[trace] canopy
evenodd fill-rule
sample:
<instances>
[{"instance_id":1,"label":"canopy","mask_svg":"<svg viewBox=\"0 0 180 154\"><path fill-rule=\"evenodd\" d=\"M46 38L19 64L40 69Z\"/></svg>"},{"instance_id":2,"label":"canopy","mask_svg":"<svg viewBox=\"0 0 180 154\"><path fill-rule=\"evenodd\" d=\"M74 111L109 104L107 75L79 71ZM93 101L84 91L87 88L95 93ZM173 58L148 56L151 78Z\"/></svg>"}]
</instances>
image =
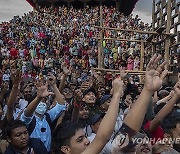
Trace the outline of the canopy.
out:
<instances>
[{"instance_id":1,"label":"canopy","mask_svg":"<svg viewBox=\"0 0 180 154\"><path fill-rule=\"evenodd\" d=\"M122 13L126 16L130 15L134 8L136 3L137 3L138 0L119 0L119 2L120 6L119 11ZM35 2L40 2L40 4L43 2L45 4L52 2L52 3L56 2L54 3L59 2L72 2L74 3L79 0L43 0L44 1L40 0L25 0L33 7L35 7L35 3L33 2L37 1ZM80 0L82 2L87 2L91 3L92 1L92 3L96 1L97 2L101 1L99 0ZM102 0L102 2L106 2L106 4L109 2L115 1L113 2L118 2L118 0L117 1L115 0Z\"/></svg>"}]
</instances>

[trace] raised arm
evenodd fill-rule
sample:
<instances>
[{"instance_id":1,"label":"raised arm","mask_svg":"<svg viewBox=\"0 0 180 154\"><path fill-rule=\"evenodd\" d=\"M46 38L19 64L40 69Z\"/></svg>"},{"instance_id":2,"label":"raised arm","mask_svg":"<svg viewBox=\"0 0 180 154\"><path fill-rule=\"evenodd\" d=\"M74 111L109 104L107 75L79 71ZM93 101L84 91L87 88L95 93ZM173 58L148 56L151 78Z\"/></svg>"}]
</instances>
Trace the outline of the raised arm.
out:
<instances>
[{"instance_id":1,"label":"raised arm","mask_svg":"<svg viewBox=\"0 0 180 154\"><path fill-rule=\"evenodd\" d=\"M159 56L155 54L152 58L147 66L146 70L145 79L145 84L143 89L139 97L133 106L128 113L124 120L124 122L128 127L137 132L139 131L142 125L148 105L149 102L152 97L153 93L159 89L162 85L163 80L167 74L168 71L166 70L163 71L166 62L161 63L163 64L158 65L161 58L160 54Z\"/></svg>"},{"instance_id":2,"label":"raised arm","mask_svg":"<svg viewBox=\"0 0 180 154\"><path fill-rule=\"evenodd\" d=\"M97 82L97 83L101 82L105 81L104 80L103 76L101 72L96 72L92 67L91 69L92 75Z\"/></svg>"},{"instance_id":3,"label":"raised arm","mask_svg":"<svg viewBox=\"0 0 180 154\"><path fill-rule=\"evenodd\" d=\"M169 95L164 98L158 101L157 102L156 104L158 105L165 102L169 101L171 99L171 95Z\"/></svg>"},{"instance_id":4,"label":"raised arm","mask_svg":"<svg viewBox=\"0 0 180 154\"><path fill-rule=\"evenodd\" d=\"M56 100L59 104L64 105L65 104L64 97L60 92L57 86L56 81L56 77L55 76L51 74L52 75L48 75L48 82L49 84L52 88L55 94Z\"/></svg>"},{"instance_id":5,"label":"raised arm","mask_svg":"<svg viewBox=\"0 0 180 154\"><path fill-rule=\"evenodd\" d=\"M158 100L157 90L156 92L155 90L153 97L152 102L153 100L153 105L155 105L155 104Z\"/></svg>"},{"instance_id":6,"label":"raised arm","mask_svg":"<svg viewBox=\"0 0 180 154\"><path fill-rule=\"evenodd\" d=\"M72 122L78 122L79 118L79 110L80 106L83 96L83 94L81 90L80 89L76 89L78 90L75 90L74 95L74 105L73 103L74 106L71 119Z\"/></svg>"},{"instance_id":7,"label":"raised arm","mask_svg":"<svg viewBox=\"0 0 180 154\"><path fill-rule=\"evenodd\" d=\"M62 67L63 71L63 75L60 83L59 88L60 93L63 93L63 90L65 86L65 83L67 79L67 77L70 72L70 71L67 67L66 63L63 63L61 67Z\"/></svg>"},{"instance_id":8,"label":"raised arm","mask_svg":"<svg viewBox=\"0 0 180 154\"><path fill-rule=\"evenodd\" d=\"M11 73L11 77L13 85L9 98L7 104L7 111L6 116L8 121L9 121L13 119L13 115L14 105L16 101L19 89L18 89L20 81L21 81L21 72L17 69L12 69Z\"/></svg>"},{"instance_id":9,"label":"raised arm","mask_svg":"<svg viewBox=\"0 0 180 154\"><path fill-rule=\"evenodd\" d=\"M171 99L168 102L158 113L156 116L151 122L149 129L150 132L154 131L160 124L163 119L171 112L175 104L180 97L180 81L178 81L175 86L174 88L175 92Z\"/></svg>"},{"instance_id":10,"label":"raised arm","mask_svg":"<svg viewBox=\"0 0 180 154\"><path fill-rule=\"evenodd\" d=\"M8 87L7 88L7 84L2 83L1 87L0 100L0 118L3 114L3 102L6 91Z\"/></svg>"},{"instance_id":11,"label":"raised arm","mask_svg":"<svg viewBox=\"0 0 180 154\"><path fill-rule=\"evenodd\" d=\"M102 149L110 138L114 129L118 113L119 109L120 96L121 98L123 91L123 83L120 78L118 78L113 81L113 97L112 97L110 105L107 112L100 125L96 136L92 143L91 143L83 153L84 154L99 154Z\"/></svg>"},{"instance_id":12,"label":"raised arm","mask_svg":"<svg viewBox=\"0 0 180 154\"><path fill-rule=\"evenodd\" d=\"M44 85L43 85L39 87L38 86L37 94L36 98L30 103L24 113L25 116L27 117L31 117L33 114L36 108L40 102L42 98L46 97L50 95L51 95L55 94L51 92L48 92L48 84Z\"/></svg>"},{"instance_id":13,"label":"raised arm","mask_svg":"<svg viewBox=\"0 0 180 154\"><path fill-rule=\"evenodd\" d=\"M3 106L2 104L4 99L5 94L8 88L8 85L4 83L2 83L1 87L0 100L0 105Z\"/></svg>"}]
</instances>

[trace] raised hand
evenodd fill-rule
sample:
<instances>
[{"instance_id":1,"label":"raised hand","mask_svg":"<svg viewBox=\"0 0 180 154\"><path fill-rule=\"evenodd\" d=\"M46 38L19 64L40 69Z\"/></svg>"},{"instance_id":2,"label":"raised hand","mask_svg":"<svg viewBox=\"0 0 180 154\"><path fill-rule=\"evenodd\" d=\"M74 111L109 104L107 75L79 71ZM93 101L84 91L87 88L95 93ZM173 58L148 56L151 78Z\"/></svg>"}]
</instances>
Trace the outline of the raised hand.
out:
<instances>
[{"instance_id":1,"label":"raised hand","mask_svg":"<svg viewBox=\"0 0 180 154\"><path fill-rule=\"evenodd\" d=\"M168 72L168 71L163 69L165 69L166 62L164 62L160 64L160 61L162 57L160 56L162 55L159 55L155 54L151 59L147 66L146 70L145 79L145 86L146 90L150 91L152 93L160 89L161 85L162 87L163 80L166 76Z\"/></svg>"},{"instance_id":2,"label":"raised hand","mask_svg":"<svg viewBox=\"0 0 180 154\"><path fill-rule=\"evenodd\" d=\"M112 83L112 93L113 95L117 95L121 96L123 92L124 88L124 84L122 80L120 79L122 78L116 78Z\"/></svg>"},{"instance_id":3,"label":"raised hand","mask_svg":"<svg viewBox=\"0 0 180 154\"><path fill-rule=\"evenodd\" d=\"M169 95L170 95L171 98L174 96L175 92L176 91L172 90Z\"/></svg>"},{"instance_id":4,"label":"raised hand","mask_svg":"<svg viewBox=\"0 0 180 154\"><path fill-rule=\"evenodd\" d=\"M19 84L21 80L21 74L20 70L16 69L12 69L11 72L11 78L14 86L15 85L19 85Z\"/></svg>"},{"instance_id":5,"label":"raised hand","mask_svg":"<svg viewBox=\"0 0 180 154\"><path fill-rule=\"evenodd\" d=\"M78 90L75 90L74 94L74 98L76 103L80 104L83 98L83 94L81 90L80 89L76 89Z\"/></svg>"},{"instance_id":6,"label":"raised hand","mask_svg":"<svg viewBox=\"0 0 180 154\"><path fill-rule=\"evenodd\" d=\"M61 78L63 74L63 72L61 72L57 74L57 80L61 80Z\"/></svg>"},{"instance_id":7,"label":"raised hand","mask_svg":"<svg viewBox=\"0 0 180 154\"><path fill-rule=\"evenodd\" d=\"M95 79L98 79L99 77L98 73L92 68L91 69L92 73L92 77L93 75ZM101 73L100 71L99 73Z\"/></svg>"},{"instance_id":8,"label":"raised hand","mask_svg":"<svg viewBox=\"0 0 180 154\"><path fill-rule=\"evenodd\" d=\"M63 69L63 73L66 75L69 75L70 71L71 73L70 68L68 69L67 65L64 61L64 63L62 63L61 68Z\"/></svg>"},{"instance_id":9,"label":"raised hand","mask_svg":"<svg viewBox=\"0 0 180 154\"><path fill-rule=\"evenodd\" d=\"M46 97L50 95L54 95L54 93L53 92L49 92L48 89L48 84L44 84L46 85L43 85L39 87L38 86L37 93L37 97L40 99Z\"/></svg>"},{"instance_id":10,"label":"raised hand","mask_svg":"<svg viewBox=\"0 0 180 154\"><path fill-rule=\"evenodd\" d=\"M120 73L120 77L123 79L127 74L126 72L125 74L125 71L122 66L119 68Z\"/></svg>"},{"instance_id":11,"label":"raised hand","mask_svg":"<svg viewBox=\"0 0 180 154\"><path fill-rule=\"evenodd\" d=\"M85 81L81 84L81 87L80 87L83 91L88 89L92 87L93 87L93 82Z\"/></svg>"}]
</instances>

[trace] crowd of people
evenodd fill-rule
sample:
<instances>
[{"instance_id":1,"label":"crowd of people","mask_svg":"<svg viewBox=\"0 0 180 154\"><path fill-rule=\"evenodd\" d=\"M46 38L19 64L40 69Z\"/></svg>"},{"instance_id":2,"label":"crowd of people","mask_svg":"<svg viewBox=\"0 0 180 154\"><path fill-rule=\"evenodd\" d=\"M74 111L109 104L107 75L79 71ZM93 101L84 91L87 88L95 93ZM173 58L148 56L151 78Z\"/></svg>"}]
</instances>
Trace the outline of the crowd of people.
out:
<instances>
[{"instance_id":1,"label":"crowd of people","mask_svg":"<svg viewBox=\"0 0 180 154\"><path fill-rule=\"evenodd\" d=\"M156 54L150 60L146 67L144 83L140 83L138 76L133 76L125 73L124 69L133 70L139 70L140 60L140 44L136 42L107 40L103 41L104 57L104 67L110 69L116 69L120 70L120 75L114 75L99 73L92 68L98 66L98 39L100 31L96 26L100 26L100 16L98 7L87 7L83 9L79 9L63 7L55 8L43 8L38 11L30 12L21 17L16 16L9 22L4 22L0 24L0 80L1 87L0 92L0 128L1 132L0 145L0 152L7 154L43 154L48 153L59 154L107 154L130 153L144 154L161 153L180 153L180 140L179 136L180 132L180 77L176 84L170 85L163 82L168 72L165 68L166 62L163 62L160 55ZM141 30L149 30L149 25L142 22L138 16L133 17L132 15L126 17L118 12L114 7L110 8L103 6L103 25L106 27ZM148 34L128 33L123 31L107 30L103 32L106 38L119 38L133 40L147 39Z\"/></svg>"},{"instance_id":2,"label":"crowd of people","mask_svg":"<svg viewBox=\"0 0 180 154\"><path fill-rule=\"evenodd\" d=\"M18 57L20 60L19 64L23 69L23 73L27 72L32 69L32 66L43 68L48 68L60 63L64 60L72 65L76 65L84 68L95 67L97 66L98 42L98 38L100 29L94 27L100 25L99 9L98 7L92 8L86 7L85 9L81 10L74 9L73 7L67 10L67 7L59 7L59 9L52 10L51 8L42 9L40 12L32 12L25 14L21 19L19 16L15 16L9 23L4 22L0 26L1 35L0 39L1 47L1 53L4 58L2 64L4 69L10 60L14 60ZM121 41L114 41L108 40L103 42L104 52L104 63L105 67L114 69L120 66L126 67L131 70L134 69L139 70L140 44L135 42ZM127 29L148 30L149 26L141 21L138 15L133 18L132 16L126 17L121 14L113 8L104 7L103 12L103 18L104 16L103 25L109 27ZM129 40L137 39L135 40L145 39L149 36L145 34L118 32L114 30L106 30L104 33L104 37L110 38L131 39Z\"/></svg>"}]
</instances>

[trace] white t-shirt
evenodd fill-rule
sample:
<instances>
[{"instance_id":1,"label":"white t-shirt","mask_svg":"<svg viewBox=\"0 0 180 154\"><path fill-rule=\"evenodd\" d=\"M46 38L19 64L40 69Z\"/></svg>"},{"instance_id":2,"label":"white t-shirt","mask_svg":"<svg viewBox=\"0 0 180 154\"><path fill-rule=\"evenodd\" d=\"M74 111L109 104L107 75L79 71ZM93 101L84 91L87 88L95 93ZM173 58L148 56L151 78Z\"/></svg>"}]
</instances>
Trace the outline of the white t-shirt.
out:
<instances>
[{"instance_id":1,"label":"white t-shirt","mask_svg":"<svg viewBox=\"0 0 180 154\"><path fill-rule=\"evenodd\" d=\"M20 99L19 102L19 108L22 110L26 108L28 104L28 103L29 102L24 99Z\"/></svg>"},{"instance_id":2,"label":"white t-shirt","mask_svg":"<svg viewBox=\"0 0 180 154\"><path fill-rule=\"evenodd\" d=\"M18 108L15 108L15 110L13 110L13 118L16 119L17 119L19 115L22 110ZM1 120L3 120L7 112L7 105L5 105L3 109L4 114L2 115Z\"/></svg>"}]
</instances>

